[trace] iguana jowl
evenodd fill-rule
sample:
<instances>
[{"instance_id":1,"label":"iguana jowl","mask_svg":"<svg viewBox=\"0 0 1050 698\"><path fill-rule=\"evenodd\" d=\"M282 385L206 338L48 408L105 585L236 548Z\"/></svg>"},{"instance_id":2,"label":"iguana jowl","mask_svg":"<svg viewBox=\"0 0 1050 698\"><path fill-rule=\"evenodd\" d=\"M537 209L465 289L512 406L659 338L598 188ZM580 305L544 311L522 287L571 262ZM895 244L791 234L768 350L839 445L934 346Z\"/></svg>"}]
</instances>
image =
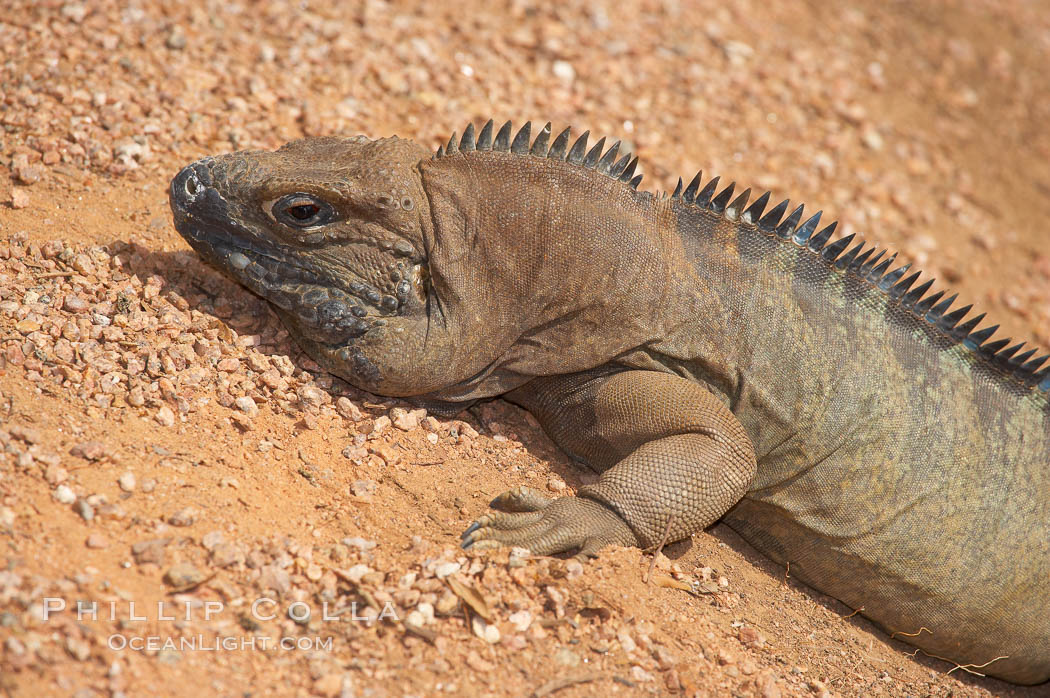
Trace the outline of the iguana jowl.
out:
<instances>
[{"instance_id":1,"label":"iguana jowl","mask_svg":"<svg viewBox=\"0 0 1050 698\"><path fill-rule=\"evenodd\" d=\"M748 205L749 193L697 177L668 198L637 190L636 160L564 132L552 141L549 123L534 139L528 124L515 134L507 123L494 135L491 121L476 135L472 126L434 154L404 139L318 138L295 141L274 152L241 152L200 160L172 180L170 196L177 229L205 259L272 303L294 337L321 365L360 388L454 413L476 400L501 395L531 411L562 449L603 474L596 484L553 502L524 487L500 496L494 504L505 510L484 515L464 535L465 546L521 545L542 554L574 549L590 555L606 544L654 546L670 523L670 541L689 536L721 518L797 576L930 653L1014 682L1035 683L1050 679L1050 374L1033 352L999 339L938 292L852 236L830 242L833 229L784 202L766 212L768 193Z\"/></svg>"}]
</instances>

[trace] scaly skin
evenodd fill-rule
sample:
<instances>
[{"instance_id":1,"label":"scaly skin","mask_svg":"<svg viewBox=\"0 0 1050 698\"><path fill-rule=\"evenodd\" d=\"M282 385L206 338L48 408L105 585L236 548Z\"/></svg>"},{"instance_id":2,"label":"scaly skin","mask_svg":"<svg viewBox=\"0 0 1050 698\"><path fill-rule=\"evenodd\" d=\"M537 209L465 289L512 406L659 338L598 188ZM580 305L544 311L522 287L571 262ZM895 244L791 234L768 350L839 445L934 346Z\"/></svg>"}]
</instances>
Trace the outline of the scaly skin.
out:
<instances>
[{"instance_id":1,"label":"scaly skin","mask_svg":"<svg viewBox=\"0 0 1050 698\"><path fill-rule=\"evenodd\" d=\"M783 205L762 216L766 197L751 205L699 180L668 198L637 191L632 163L566 139L501 129L493 140L491 121L476 139L472 129L435 156L404 139L305 139L273 152L236 153L193 163L172 181L171 200L177 228L204 258L274 304L293 336L324 367L365 390L407 398L451 414L481 399L502 395L531 411L561 448L602 476L576 496L549 500L525 487L505 494L464 533L464 547L520 545L542 555L571 550L590 556L607 544L654 546L668 529L670 541L687 537L721 518L798 577L855 608L924 651L1011 681L1034 684L1050 678L1050 379L1030 354L994 341L939 299L862 246L848 247Z\"/></svg>"}]
</instances>

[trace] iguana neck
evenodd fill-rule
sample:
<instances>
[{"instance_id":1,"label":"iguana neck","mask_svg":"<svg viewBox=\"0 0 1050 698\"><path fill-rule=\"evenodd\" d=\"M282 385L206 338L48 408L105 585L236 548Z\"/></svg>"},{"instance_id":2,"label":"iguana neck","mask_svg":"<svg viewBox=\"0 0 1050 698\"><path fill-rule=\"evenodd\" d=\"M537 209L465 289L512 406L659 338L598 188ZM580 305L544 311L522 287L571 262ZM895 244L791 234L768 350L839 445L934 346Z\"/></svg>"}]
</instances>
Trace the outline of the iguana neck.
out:
<instances>
[{"instance_id":1,"label":"iguana neck","mask_svg":"<svg viewBox=\"0 0 1050 698\"><path fill-rule=\"evenodd\" d=\"M679 247L670 205L614 179L561 161L498 152L478 152L422 162L420 168L433 219L433 241L429 251L431 282L439 304L455 312L447 312L448 321L463 324L452 333L466 343L457 353L471 363L474 377L436 397L461 400L506 392L536 376L586 370L660 338L667 330L659 317L672 295L684 293L679 276L685 261L666 252Z\"/></svg>"}]
</instances>

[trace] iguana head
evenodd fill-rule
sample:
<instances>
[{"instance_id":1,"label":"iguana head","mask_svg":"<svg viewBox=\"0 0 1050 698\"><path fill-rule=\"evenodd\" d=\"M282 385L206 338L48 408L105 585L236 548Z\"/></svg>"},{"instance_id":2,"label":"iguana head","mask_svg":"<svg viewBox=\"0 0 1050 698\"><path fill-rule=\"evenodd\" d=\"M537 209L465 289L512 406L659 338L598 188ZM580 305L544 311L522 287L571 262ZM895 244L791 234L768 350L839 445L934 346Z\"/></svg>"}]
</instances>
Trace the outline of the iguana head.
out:
<instances>
[{"instance_id":1,"label":"iguana head","mask_svg":"<svg viewBox=\"0 0 1050 698\"><path fill-rule=\"evenodd\" d=\"M241 152L203 159L181 170L171 182L169 197L177 230L204 259L272 303L294 336L324 364L361 387L390 394L409 394L427 386L412 385L428 320L424 232L428 209L416 165L429 153L409 141L393 138L373 141L363 137L349 138L312 138L292 142L273 152Z\"/></svg>"},{"instance_id":2,"label":"iguana head","mask_svg":"<svg viewBox=\"0 0 1050 698\"><path fill-rule=\"evenodd\" d=\"M535 377L590 369L663 335L652 308L671 296L670 254L660 252L674 244L670 208L635 190L639 179L629 156L614 162L618 145L603 152L604 139L587 151L585 133L570 150L568 129L548 147L549 123L530 146L528 123L511 141L509 121L493 139L491 121L476 138L471 125L460 143L436 154L402 139L312 138L293 142L274 152L244 152L203 159L183 169L171 182L170 198L177 229L205 259L272 303L296 340L324 367L361 388L390 396L425 396L428 400L458 403L503 393Z\"/></svg>"}]
</instances>

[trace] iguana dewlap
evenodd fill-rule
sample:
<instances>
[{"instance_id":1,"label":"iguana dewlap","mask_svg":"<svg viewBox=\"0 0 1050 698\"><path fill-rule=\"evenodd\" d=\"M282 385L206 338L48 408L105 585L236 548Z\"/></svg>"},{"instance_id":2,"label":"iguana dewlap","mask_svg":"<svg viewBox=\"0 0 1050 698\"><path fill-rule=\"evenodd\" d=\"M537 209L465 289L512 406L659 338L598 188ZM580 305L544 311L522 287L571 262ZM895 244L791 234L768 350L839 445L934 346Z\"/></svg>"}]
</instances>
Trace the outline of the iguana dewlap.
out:
<instances>
[{"instance_id":1,"label":"iguana dewlap","mask_svg":"<svg viewBox=\"0 0 1050 698\"><path fill-rule=\"evenodd\" d=\"M791 573L854 608L926 652L1014 682L1035 683L1050 679L1050 374L1033 352L997 339L939 291L851 236L831 242L833 229L783 202L766 212L768 193L748 206L749 194L698 177L666 198L637 190L636 160L564 132L494 129L490 121L476 137L473 127L434 154L407 140L322 137L293 142L274 152L233 153L193 163L173 179L170 194L177 229L204 258L271 303L294 337L322 366L361 388L387 396L404 396L446 413L499 394L531 411L561 448L601 473L598 483L552 501L522 488L496 499L504 511L483 515L464 535L464 546L521 545L543 555L572 549L588 555L607 544L648 546L689 536L721 518Z\"/></svg>"}]
</instances>

